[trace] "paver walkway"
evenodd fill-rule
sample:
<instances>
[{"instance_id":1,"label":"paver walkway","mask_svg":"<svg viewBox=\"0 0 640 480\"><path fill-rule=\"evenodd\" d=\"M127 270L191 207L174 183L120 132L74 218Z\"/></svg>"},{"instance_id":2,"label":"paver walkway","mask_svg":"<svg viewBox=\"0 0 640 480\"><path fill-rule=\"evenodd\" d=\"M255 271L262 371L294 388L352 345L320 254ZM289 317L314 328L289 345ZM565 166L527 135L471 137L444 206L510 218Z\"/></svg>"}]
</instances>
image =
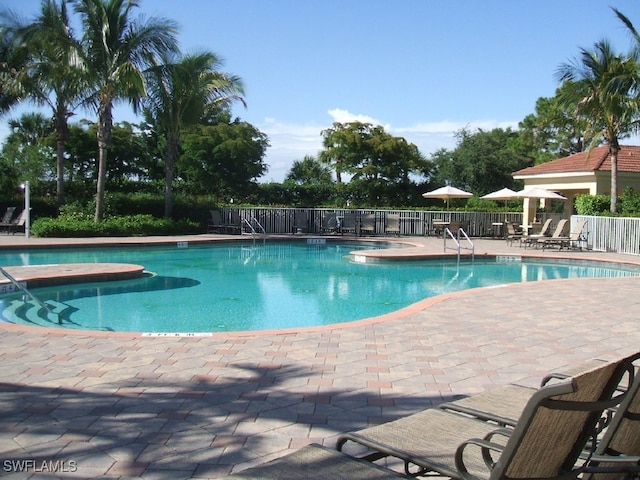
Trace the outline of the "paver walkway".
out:
<instances>
[{"instance_id":1,"label":"paver walkway","mask_svg":"<svg viewBox=\"0 0 640 480\"><path fill-rule=\"evenodd\" d=\"M556 280L475 290L435 298L383 318L318 329L244 334L215 334L209 337L145 337L129 334L96 334L0 325L0 475L9 478L31 478L19 469L28 466L34 478L142 478L147 479L214 478L281 456L313 441L332 446L338 434L399 417L460 395L468 395L516 380L534 386L547 371L596 357L611 359L639 349L640 278ZM476 255L493 253L518 254L525 250L506 247L502 241L478 241ZM568 255L635 263L640 259L627 256L572 252ZM420 239L422 251L442 252L441 241ZM28 241L15 236L13 242L23 245ZM57 475L48 475L47 469L58 469ZM0 236L0 246L10 240Z\"/></svg>"}]
</instances>

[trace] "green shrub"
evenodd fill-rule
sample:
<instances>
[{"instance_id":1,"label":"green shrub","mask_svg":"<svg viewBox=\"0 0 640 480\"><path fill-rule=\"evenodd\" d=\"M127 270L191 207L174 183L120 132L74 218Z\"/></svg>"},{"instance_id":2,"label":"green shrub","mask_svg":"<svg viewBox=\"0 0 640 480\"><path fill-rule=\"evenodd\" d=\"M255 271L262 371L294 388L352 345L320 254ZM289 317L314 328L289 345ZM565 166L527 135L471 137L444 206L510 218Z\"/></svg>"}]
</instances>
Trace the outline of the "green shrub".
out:
<instances>
[{"instance_id":1,"label":"green shrub","mask_svg":"<svg viewBox=\"0 0 640 480\"><path fill-rule=\"evenodd\" d=\"M577 196L575 202L576 213L579 215L589 215L593 216L600 215L608 215L610 210L611 197L608 195L590 195L586 194Z\"/></svg>"},{"instance_id":2,"label":"green shrub","mask_svg":"<svg viewBox=\"0 0 640 480\"><path fill-rule=\"evenodd\" d=\"M74 237L123 236L169 235L202 233L202 227L199 223L187 220L178 221L154 218L150 215L138 215L110 217L101 222L95 223L92 218L87 218L85 214L78 213L74 214L64 214L57 218L40 218L34 221L30 231L37 237L59 237L63 238Z\"/></svg>"}]
</instances>

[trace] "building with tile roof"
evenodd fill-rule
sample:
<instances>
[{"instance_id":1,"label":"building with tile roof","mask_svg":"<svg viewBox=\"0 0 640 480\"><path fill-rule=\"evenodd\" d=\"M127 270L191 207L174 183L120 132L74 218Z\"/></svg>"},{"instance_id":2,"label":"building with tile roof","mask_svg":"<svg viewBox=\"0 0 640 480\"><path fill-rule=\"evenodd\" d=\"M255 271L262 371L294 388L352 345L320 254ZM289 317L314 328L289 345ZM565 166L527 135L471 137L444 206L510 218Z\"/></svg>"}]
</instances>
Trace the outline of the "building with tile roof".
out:
<instances>
[{"instance_id":1,"label":"building with tile roof","mask_svg":"<svg viewBox=\"0 0 640 480\"><path fill-rule=\"evenodd\" d=\"M567 198L565 206L565 217L572 214L575 197L580 194L610 194L611 188L611 162L608 144L586 151L514 172L512 177L517 180L523 180L525 184L525 189L534 187L547 189L559 193ZM621 146L618 156L618 190L619 194L628 186L640 191L640 146L625 145ZM529 218L534 218L536 201L528 202L526 198L524 203L525 213L525 224Z\"/></svg>"}]
</instances>

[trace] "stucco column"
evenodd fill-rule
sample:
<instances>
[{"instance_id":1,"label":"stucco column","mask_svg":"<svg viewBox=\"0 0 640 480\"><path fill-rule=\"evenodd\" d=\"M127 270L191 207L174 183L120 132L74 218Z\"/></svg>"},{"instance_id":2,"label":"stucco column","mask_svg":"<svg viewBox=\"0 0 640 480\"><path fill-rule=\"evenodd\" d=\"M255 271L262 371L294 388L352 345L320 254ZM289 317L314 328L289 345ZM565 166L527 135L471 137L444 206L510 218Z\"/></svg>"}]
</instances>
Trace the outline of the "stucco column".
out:
<instances>
[{"instance_id":1,"label":"stucco column","mask_svg":"<svg viewBox=\"0 0 640 480\"><path fill-rule=\"evenodd\" d=\"M537 203L537 199L533 198L523 198L523 225L527 226L532 224L534 219L535 219Z\"/></svg>"}]
</instances>

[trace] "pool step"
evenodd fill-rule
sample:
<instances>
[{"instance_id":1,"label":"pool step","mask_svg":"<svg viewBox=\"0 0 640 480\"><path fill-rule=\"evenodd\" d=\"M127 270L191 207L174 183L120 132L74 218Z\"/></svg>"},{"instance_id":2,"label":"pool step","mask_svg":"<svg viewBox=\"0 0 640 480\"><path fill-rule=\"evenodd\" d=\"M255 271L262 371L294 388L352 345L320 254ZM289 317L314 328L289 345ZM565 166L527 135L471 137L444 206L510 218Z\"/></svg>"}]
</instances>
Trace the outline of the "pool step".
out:
<instances>
[{"instance_id":1,"label":"pool step","mask_svg":"<svg viewBox=\"0 0 640 480\"><path fill-rule=\"evenodd\" d=\"M58 325L61 320L64 324L64 315L71 307L63 303L51 300L44 302L51 310L48 311L32 300L24 300L17 298L4 303L5 307L2 311L2 317L6 320L15 323L31 325L44 326Z\"/></svg>"}]
</instances>

